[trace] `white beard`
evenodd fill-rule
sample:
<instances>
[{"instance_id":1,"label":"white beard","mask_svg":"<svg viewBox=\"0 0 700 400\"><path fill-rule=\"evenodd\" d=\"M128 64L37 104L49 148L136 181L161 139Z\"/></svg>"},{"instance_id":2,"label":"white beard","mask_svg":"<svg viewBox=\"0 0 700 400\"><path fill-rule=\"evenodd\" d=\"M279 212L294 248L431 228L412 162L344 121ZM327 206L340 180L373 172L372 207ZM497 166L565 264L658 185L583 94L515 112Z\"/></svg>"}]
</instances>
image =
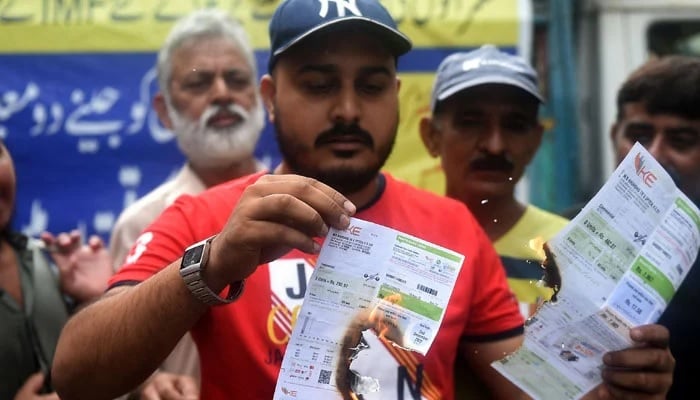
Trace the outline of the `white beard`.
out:
<instances>
[{"instance_id":1,"label":"white beard","mask_svg":"<svg viewBox=\"0 0 700 400\"><path fill-rule=\"evenodd\" d=\"M191 164L206 168L224 167L246 159L252 155L264 125L264 114L262 105L259 100L250 112L237 104L231 104L227 106L210 105L202 114L198 121L190 119L182 115L168 102L167 106L168 114L172 123L178 146ZM240 123L224 128L216 128L208 127L207 123L211 117L219 112L224 108L241 119Z\"/></svg>"}]
</instances>

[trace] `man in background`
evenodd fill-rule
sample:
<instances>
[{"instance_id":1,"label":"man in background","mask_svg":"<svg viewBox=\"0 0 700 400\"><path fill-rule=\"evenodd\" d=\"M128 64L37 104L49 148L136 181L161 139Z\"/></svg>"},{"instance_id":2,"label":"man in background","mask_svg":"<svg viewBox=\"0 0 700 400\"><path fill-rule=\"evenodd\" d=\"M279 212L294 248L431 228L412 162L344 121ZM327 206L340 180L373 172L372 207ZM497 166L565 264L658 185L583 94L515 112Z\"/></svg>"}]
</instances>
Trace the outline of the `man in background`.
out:
<instances>
[{"instance_id":1,"label":"man in background","mask_svg":"<svg viewBox=\"0 0 700 400\"><path fill-rule=\"evenodd\" d=\"M446 181L446 195L466 204L493 243L505 267L508 283L517 299L524 318L530 317L541 303L551 297L553 289L536 283L543 278L542 262L544 257L542 245L567 224L566 219L531 205L520 202L515 195L516 186L539 147L544 130L538 119L538 111L543 98L539 91L537 74L525 60L518 56L508 54L491 45L486 45L474 51L454 53L443 60L438 69L431 98L431 115L423 118L420 127L421 136L428 151L433 157L440 157ZM466 363L458 361L455 372L458 398L481 390L466 369Z\"/></svg>"},{"instance_id":2,"label":"man in background","mask_svg":"<svg viewBox=\"0 0 700 400\"><path fill-rule=\"evenodd\" d=\"M421 136L431 155L440 157L446 180L446 195L467 204L492 241L505 267L509 285L518 299L523 316L527 318L534 313L538 305L551 297L551 289L535 284L544 276L540 264L543 258L542 245L566 225L567 220L533 206L519 202L515 195L515 187L540 145L543 129L538 120L538 110L543 98L538 89L537 74L524 59L502 52L493 46L488 45L471 52L454 54L446 58L438 69L431 102L432 115L421 120ZM457 398L474 397L477 393L484 395L482 386L472 379L465 366L459 359L455 368Z\"/></svg>"},{"instance_id":3,"label":"man in background","mask_svg":"<svg viewBox=\"0 0 700 400\"><path fill-rule=\"evenodd\" d=\"M542 245L567 224L567 220L559 216L518 200L515 194L515 188L538 149L543 135L543 128L538 119L538 111L544 97L539 93L537 73L522 57L508 54L491 45L486 45L477 50L452 54L443 61L438 70L431 99L432 115L422 119L420 129L422 138L430 154L440 158L446 181L446 195L462 202L468 206L493 243L504 264L510 286L518 299L523 317L528 318L540 303L552 295L551 289L534 284L542 278L543 271L539 263L543 260Z\"/></svg>"},{"instance_id":4,"label":"man in background","mask_svg":"<svg viewBox=\"0 0 700 400\"><path fill-rule=\"evenodd\" d=\"M202 9L189 14L174 25L158 55L157 70L160 91L154 98L153 105L163 125L174 133L179 147L186 158L186 163L175 177L159 186L124 210L118 219L111 236L110 249L115 270L122 266L130 257L138 257L150 239L147 235L139 237L143 230L168 206L182 194L197 194L212 186L265 169L253 153L264 125L264 112L257 88L257 71L255 57L244 29L224 12L211 9ZM151 392L166 393L173 392L193 394L199 380L199 361L195 347L188 334L180 343L143 390L145 397Z\"/></svg>"},{"instance_id":5,"label":"man in background","mask_svg":"<svg viewBox=\"0 0 700 400\"><path fill-rule=\"evenodd\" d=\"M101 296L107 288L108 281L112 273L109 263L109 255L98 236L91 236L86 244L82 244L82 234L77 230L55 236L45 231L39 240L27 236L13 229L11 220L15 209L18 184L15 166L11 153L4 141L0 141L0 399L29 400L59 400L51 383L50 370L58 337L65 323L73 312Z\"/></svg>"},{"instance_id":6,"label":"man in background","mask_svg":"<svg viewBox=\"0 0 700 400\"><path fill-rule=\"evenodd\" d=\"M681 56L670 56L651 60L632 73L622 85L617 94L617 118L610 130L610 135L618 162L622 161L636 141L642 144L651 154L672 176L679 187L700 208L700 59ZM700 398L700 386L697 382L696 365L700 355L697 339L700 335L700 314L695 310L700 302L700 260L696 257L696 261L659 321L670 330L670 348L676 360L674 382L667 399L681 399Z\"/></svg>"}]
</instances>

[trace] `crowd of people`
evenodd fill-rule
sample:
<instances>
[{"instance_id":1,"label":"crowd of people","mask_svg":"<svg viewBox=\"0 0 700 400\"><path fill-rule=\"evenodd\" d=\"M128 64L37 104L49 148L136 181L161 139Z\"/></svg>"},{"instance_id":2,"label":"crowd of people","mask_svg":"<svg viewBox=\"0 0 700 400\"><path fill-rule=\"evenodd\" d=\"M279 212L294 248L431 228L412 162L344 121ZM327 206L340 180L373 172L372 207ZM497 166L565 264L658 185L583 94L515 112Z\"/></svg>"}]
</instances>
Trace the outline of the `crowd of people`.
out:
<instances>
[{"instance_id":1,"label":"crowd of people","mask_svg":"<svg viewBox=\"0 0 700 400\"><path fill-rule=\"evenodd\" d=\"M567 219L516 199L515 188L540 145L544 129L537 116L545 100L537 74L527 61L490 45L446 57L437 70L428 114L417 128L430 155L440 158L446 181L444 197L411 186L381 170L394 145L399 123L399 61L413 46L378 0L357 0L352 12L308 0L288 0L278 6L270 22L270 62L260 81L251 45L241 25L221 11L199 9L176 23L157 56L159 91L152 103L163 125L173 131L186 160L179 173L122 212L113 231L109 250L97 236L82 244L78 231L29 239L9 226L17 186L10 151L0 145L0 313L4 322L0 337L2 378L0 399L113 399L123 396L146 399L272 399L291 328L272 319L281 302L289 309L301 303L313 263L330 228L346 229L352 216L384 225L466 255L434 344L425 356L400 348L388 353L373 345L367 351L374 362L367 374L379 378L382 390L374 398L528 398L525 393L489 365L517 349L523 341L524 322L553 292L531 283L542 277L542 254L528 242L533 238L549 239L566 225ZM617 119L609 132L619 162L638 141L672 174L679 188L700 206L700 59L677 56L650 61L630 75L618 92ZM694 267L658 323L633 328L629 333L634 346L604 355L600 385L586 395L587 399L681 399L698 392L692 382L693 339L700 328L700 319L691 312L700 273ZM252 153L266 121L274 126L283 161L268 172Z\"/></svg>"}]
</instances>

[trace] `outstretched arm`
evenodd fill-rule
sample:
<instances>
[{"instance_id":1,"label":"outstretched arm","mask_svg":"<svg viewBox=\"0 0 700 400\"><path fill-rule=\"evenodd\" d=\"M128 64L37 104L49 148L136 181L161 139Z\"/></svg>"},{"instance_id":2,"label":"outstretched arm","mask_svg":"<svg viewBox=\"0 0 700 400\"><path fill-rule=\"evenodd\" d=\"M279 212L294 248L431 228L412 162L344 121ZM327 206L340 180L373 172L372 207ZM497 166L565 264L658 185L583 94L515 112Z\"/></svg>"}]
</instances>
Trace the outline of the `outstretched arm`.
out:
<instances>
[{"instance_id":1,"label":"outstretched arm","mask_svg":"<svg viewBox=\"0 0 700 400\"><path fill-rule=\"evenodd\" d=\"M59 340L52 368L53 384L62 398L75 399L107 399L114 398L128 391L147 379L172 349L180 338L196 321L207 307L192 297L180 278L177 264L173 263L150 279L134 287L118 287L109 291L103 298L80 311L66 324Z\"/></svg>"},{"instance_id":2,"label":"outstretched arm","mask_svg":"<svg viewBox=\"0 0 700 400\"><path fill-rule=\"evenodd\" d=\"M522 343L524 339L523 335L520 335L498 341L488 342L464 343L461 347L461 352L469 364L470 371L471 369L485 385L489 391L493 399L513 400L522 399L529 399L529 397L516 386L492 367L491 363L504 357L509 354L513 353Z\"/></svg>"},{"instance_id":3,"label":"outstretched arm","mask_svg":"<svg viewBox=\"0 0 700 400\"><path fill-rule=\"evenodd\" d=\"M105 298L87 307L71 319L64 329L59 342L52 371L55 386L62 397L70 399L106 399L113 398L135 387L149 376L173 348L177 342L196 322L207 307L192 296L179 276L179 259L136 287L112 289ZM209 262L203 274L203 280L217 294L229 283L240 281L254 272L258 266L273 260L294 248L310 253L316 253L321 249L313 238L327 234L328 226L345 229L355 208L345 197L329 187L311 179L298 176L284 176L266 175L245 190L224 228L212 242Z\"/></svg>"}]
</instances>

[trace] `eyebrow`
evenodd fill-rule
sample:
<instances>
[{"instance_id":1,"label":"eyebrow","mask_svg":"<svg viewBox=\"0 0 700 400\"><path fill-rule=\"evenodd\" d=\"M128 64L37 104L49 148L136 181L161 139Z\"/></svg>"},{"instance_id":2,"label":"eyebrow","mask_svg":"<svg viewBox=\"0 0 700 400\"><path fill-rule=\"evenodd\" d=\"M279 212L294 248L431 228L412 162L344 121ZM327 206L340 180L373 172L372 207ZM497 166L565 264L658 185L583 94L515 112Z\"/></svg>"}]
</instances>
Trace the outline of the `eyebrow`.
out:
<instances>
[{"instance_id":1,"label":"eyebrow","mask_svg":"<svg viewBox=\"0 0 700 400\"><path fill-rule=\"evenodd\" d=\"M215 75L220 71L206 68L194 68L183 75L186 77L202 75L208 76ZM233 67L235 68L231 68L225 69L221 71L222 74L230 74L246 76L252 75L244 69Z\"/></svg>"},{"instance_id":2,"label":"eyebrow","mask_svg":"<svg viewBox=\"0 0 700 400\"><path fill-rule=\"evenodd\" d=\"M306 64L299 68L297 72L298 75L305 74L303 73L317 72L326 74L331 73L336 71L338 69L334 65L330 64Z\"/></svg>"},{"instance_id":3,"label":"eyebrow","mask_svg":"<svg viewBox=\"0 0 700 400\"><path fill-rule=\"evenodd\" d=\"M664 134L687 134L700 135L700 130L699 130L691 126L684 125L686 126L670 127L663 130ZM653 124L644 122L632 122L627 124L625 130L630 129L634 129L655 130L655 126Z\"/></svg>"},{"instance_id":4,"label":"eyebrow","mask_svg":"<svg viewBox=\"0 0 700 400\"><path fill-rule=\"evenodd\" d=\"M693 127L687 126L683 126L679 127L669 128L665 130L665 133L670 134L690 134L695 136L699 136L700 135L700 131L697 129Z\"/></svg>"},{"instance_id":5,"label":"eyebrow","mask_svg":"<svg viewBox=\"0 0 700 400\"><path fill-rule=\"evenodd\" d=\"M368 75L381 74L386 75L390 77L394 75L393 74L389 69L384 66L370 66L366 67L362 67L360 71L362 75Z\"/></svg>"},{"instance_id":6,"label":"eyebrow","mask_svg":"<svg viewBox=\"0 0 700 400\"><path fill-rule=\"evenodd\" d=\"M631 129L640 129L653 130L655 129L653 124L645 122L630 122L625 125L625 130Z\"/></svg>"}]
</instances>

